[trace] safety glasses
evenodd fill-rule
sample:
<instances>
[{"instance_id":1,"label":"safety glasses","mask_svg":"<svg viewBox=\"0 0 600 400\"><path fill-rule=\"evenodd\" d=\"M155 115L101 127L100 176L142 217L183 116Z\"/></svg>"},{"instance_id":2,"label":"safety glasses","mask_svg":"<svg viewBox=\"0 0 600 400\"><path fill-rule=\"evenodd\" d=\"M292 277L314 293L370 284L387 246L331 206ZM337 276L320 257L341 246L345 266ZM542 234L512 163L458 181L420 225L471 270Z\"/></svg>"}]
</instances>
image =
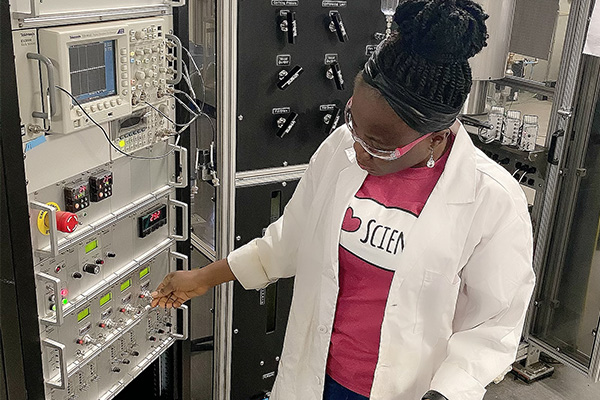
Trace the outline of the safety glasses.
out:
<instances>
[{"instance_id":1,"label":"safety glasses","mask_svg":"<svg viewBox=\"0 0 600 400\"><path fill-rule=\"evenodd\" d=\"M392 161L398 159L404 155L419 143L431 135L431 133L429 133L404 146L396 148L395 150L382 150L375 148L367 143L357 135L354 128L351 110L352 98L350 98L345 107L345 122L352 135L353 140L361 145L367 153L376 158L387 161Z\"/></svg>"}]
</instances>

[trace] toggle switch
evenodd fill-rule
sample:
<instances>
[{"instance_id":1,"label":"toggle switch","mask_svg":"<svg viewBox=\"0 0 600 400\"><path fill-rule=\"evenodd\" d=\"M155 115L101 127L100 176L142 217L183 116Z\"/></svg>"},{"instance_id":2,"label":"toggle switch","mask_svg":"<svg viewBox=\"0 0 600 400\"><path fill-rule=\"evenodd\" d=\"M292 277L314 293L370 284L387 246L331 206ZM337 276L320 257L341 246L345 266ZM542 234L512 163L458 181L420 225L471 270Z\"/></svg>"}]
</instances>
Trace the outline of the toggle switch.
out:
<instances>
[{"instance_id":1,"label":"toggle switch","mask_svg":"<svg viewBox=\"0 0 600 400\"><path fill-rule=\"evenodd\" d=\"M329 66L327 70L326 77L331 80L331 79L334 80L337 89L339 90L343 90L345 89L343 76L338 62L334 62L329 65Z\"/></svg>"},{"instance_id":2,"label":"toggle switch","mask_svg":"<svg viewBox=\"0 0 600 400\"><path fill-rule=\"evenodd\" d=\"M117 257L116 256L116 254L112 252L107 252L106 255L106 257L111 258Z\"/></svg>"},{"instance_id":3,"label":"toggle switch","mask_svg":"<svg viewBox=\"0 0 600 400\"><path fill-rule=\"evenodd\" d=\"M280 27L282 31L287 33L286 38L287 36L287 44L295 44L298 33L297 26L296 13L291 11L284 11L285 15L285 19L281 22Z\"/></svg>"},{"instance_id":4,"label":"toggle switch","mask_svg":"<svg viewBox=\"0 0 600 400\"><path fill-rule=\"evenodd\" d=\"M334 109L329 112L324 116L323 120L325 124L325 131L329 136L337 128L342 115L342 111L339 107L334 107Z\"/></svg>"},{"instance_id":5,"label":"toggle switch","mask_svg":"<svg viewBox=\"0 0 600 400\"><path fill-rule=\"evenodd\" d=\"M278 137L282 138L290 132L296 124L298 115L297 113L291 112L287 118L283 117L280 117L277 122L277 126L279 127L277 134Z\"/></svg>"},{"instance_id":6,"label":"toggle switch","mask_svg":"<svg viewBox=\"0 0 600 400\"><path fill-rule=\"evenodd\" d=\"M337 11L331 11L330 14L331 21L329 27L331 31L336 33L339 41L341 42L345 42L349 40L344 23L343 22L340 13Z\"/></svg>"},{"instance_id":7,"label":"toggle switch","mask_svg":"<svg viewBox=\"0 0 600 400\"><path fill-rule=\"evenodd\" d=\"M282 70L279 74L279 81L276 86L281 90L287 89L292 83L296 81L299 76L304 72L303 68L299 66L295 66L291 71Z\"/></svg>"},{"instance_id":8,"label":"toggle switch","mask_svg":"<svg viewBox=\"0 0 600 400\"><path fill-rule=\"evenodd\" d=\"M72 275L73 278L76 279L80 279L82 278L82 274L78 272L74 272Z\"/></svg>"}]
</instances>

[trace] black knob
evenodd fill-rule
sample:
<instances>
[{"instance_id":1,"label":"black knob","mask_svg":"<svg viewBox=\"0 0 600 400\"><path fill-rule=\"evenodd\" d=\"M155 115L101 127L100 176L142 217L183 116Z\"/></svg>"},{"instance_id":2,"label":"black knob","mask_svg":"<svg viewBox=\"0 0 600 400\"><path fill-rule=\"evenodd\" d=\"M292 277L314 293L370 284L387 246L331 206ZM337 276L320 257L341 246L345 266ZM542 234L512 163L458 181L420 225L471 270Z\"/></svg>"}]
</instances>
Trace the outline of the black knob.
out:
<instances>
[{"instance_id":1,"label":"black knob","mask_svg":"<svg viewBox=\"0 0 600 400\"><path fill-rule=\"evenodd\" d=\"M82 274L78 272L74 272L72 275L73 278L78 279L82 278Z\"/></svg>"},{"instance_id":2,"label":"black knob","mask_svg":"<svg viewBox=\"0 0 600 400\"><path fill-rule=\"evenodd\" d=\"M331 74L327 76L331 76L335 83L338 90L343 90L345 89L343 76L338 62L333 62L329 67L329 74Z\"/></svg>"},{"instance_id":3,"label":"black knob","mask_svg":"<svg viewBox=\"0 0 600 400\"><path fill-rule=\"evenodd\" d=\"M340 14L338 11L331 11L330 13L330 17L335 31L340 42L345 42L349 40L345 27Z\"/></svg>"},{"instance_id":4,"label":"black knob","mask_svg":"<svg viewBox=\"0 0 600 400\"><path fill-rule=\"evenodd\" d=\"M106 255L106 257L111 258L117 257L116 256L116 254L112 252L107 252Z\"/></svg>"},{"instance_id":5,"label":"black knob","mask_svg":"<svg viewBox=\"0 0 600 400\"><path fill-rule=\"evenodd\" d=\"M83 265L83 271L94 275L100 273L100 266L99 266L95 264L88 264L90 263Z\"/></svg>"},{"instance_id":6,"label":"black knob","mask_svg":"<svg viewBox=\"0 0 600 400\"><path fill-rule=\"evenodd\" d=\"M339 122L341 118L342 111L339 107L334 107L334 109L326 115L324 120L325 122L325 131L328 135L332 133L338 126Z\"/></svg>"},{"instance_id":7,"label":"black knob","mask_svg":"<svg viewBox=\"0 0 600 400\"><path fill-rule=\"evenodd\" d=\"M128 359L124 359L123 358L122 363L126 365L130 364L130 360Z\"/></svg>"},{"instance_id":8,"label":"black knob","mask_svg":"<svg viewBox=\"0 0 600 400\"><path fill-rule=\"evenodd\" d=\"M171 327L172 327L172 323L168 322L164 324L166 325L164 326Z\"/></svg>"},{"instance_id":9,"label":"black knob","mask_svg":"<svg viewBox=\"0 0 600 400\"><path fill-rule=\"evenodd\" d=\"M281 78L277 84L277 86L280 90L284 90L288 88L304 71L302 67L298 66L295 66L295 67Z\"/></svg>"},{"instance_id":10,"label":"black knob","mask_svg":"<svg viewBox=\"0 0 600 400\"><path fill-rule=\"evenodd\" d=\"M166 333L165 332L165 330L161 329L159 329L158 328L157 333L162 334Z\"/></svg>"},{"instance_id":11,"label":"black knob","mask_svg":"<svg viewBox=\"0 0 600 400\"><path fill-rule=\"evenodd\" d=\"M295 12L289 11L286 14L286 20L285 18L286 23L287 33L287 42L290 44L295 44L298 33L297 27L296 14Z\"/></svg>"},{"instance_id":12,"label":"black knob","mask_svg":"<svg viewBox=\"0 0 600 400\"><path fill-rule=\"evenodd\" d=\"M148 339L148 340L153 341L153 342L157 340L156 337L152 336L151 335Z\"/></svg>"},{"instance_id":13,"label":"black knob","mask_svg":"<svg viewBox=\"0 0 600 400\"><path fill-rule=\"evenodd\" d=\"M277 134L278 137L282 138L290 132L294 126L295 126L298 115L297 113L292 112L285 120L281 126Z\"/></svg>"},{"instance_id":14,"label":"black knob","mask_svg":"<svg viewBox=\"0 0 600 400\"><path fill-rule=\"evenodd\" d=\"M137 351L132 351L131 354L132 356L137 357L141 354Z\"/></svg>"},{"instance_id":15,"label":"black knob","mask_svg":"<svg viewBox=\"0 0 600 400\"><path fill-rule=\"evenodd\" d=\"M118 373L122 370L118 367L113 367L111 371L117 373Z\"/></svg>"}]
</instances>

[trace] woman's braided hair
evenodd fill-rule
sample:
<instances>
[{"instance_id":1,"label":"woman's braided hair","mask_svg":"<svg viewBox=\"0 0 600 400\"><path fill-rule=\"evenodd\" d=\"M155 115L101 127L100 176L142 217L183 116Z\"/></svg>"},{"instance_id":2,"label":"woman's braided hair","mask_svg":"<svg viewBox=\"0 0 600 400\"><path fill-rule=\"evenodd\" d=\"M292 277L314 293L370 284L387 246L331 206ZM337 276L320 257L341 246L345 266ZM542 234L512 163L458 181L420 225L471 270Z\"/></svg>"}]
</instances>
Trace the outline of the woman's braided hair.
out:
<instances>
[{"instance_id":1,"label":"woman's braided hair","mask_svg":"<svg viewBox=\"0 0 600 400\"><path fill-rule=\"evenodd\" d=\"M466 99L472 85L471 70L467 60L486 46L487 32L485 21L488 17L484 12L480 5L470 0L400 0L394 18L399 29L383 44L378 60L383 72L408 90L426 99L453 107L460 107Z\"/></svg>"}]
</instances>

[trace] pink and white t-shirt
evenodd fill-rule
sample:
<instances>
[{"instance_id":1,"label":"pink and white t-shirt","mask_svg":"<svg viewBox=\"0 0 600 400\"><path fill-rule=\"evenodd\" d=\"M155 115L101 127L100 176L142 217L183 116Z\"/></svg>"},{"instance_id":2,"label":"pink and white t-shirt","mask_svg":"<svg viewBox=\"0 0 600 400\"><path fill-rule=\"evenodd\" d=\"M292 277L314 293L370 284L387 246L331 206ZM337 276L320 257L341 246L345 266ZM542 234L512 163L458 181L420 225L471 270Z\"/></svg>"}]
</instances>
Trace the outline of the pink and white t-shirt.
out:
<instances>
[{"instance_id":1,"label":"pink and white t-shirt","mask_svg":"<svg viewBox=\"0 0 600 400\"><path fill-rule=\"evenodd\" d=\"M327 365L327 374L343 386L363 396L369 397L378 358L382 321L391 283L397 264L410 237L411 230L444 169L449 153L448 149L433 168L412 168L384 176L368 175L362 186L350 202L343 221L339 250L339 293ZM450 135L450 145L454 138Z\"/></svg>"}]
</instances>

